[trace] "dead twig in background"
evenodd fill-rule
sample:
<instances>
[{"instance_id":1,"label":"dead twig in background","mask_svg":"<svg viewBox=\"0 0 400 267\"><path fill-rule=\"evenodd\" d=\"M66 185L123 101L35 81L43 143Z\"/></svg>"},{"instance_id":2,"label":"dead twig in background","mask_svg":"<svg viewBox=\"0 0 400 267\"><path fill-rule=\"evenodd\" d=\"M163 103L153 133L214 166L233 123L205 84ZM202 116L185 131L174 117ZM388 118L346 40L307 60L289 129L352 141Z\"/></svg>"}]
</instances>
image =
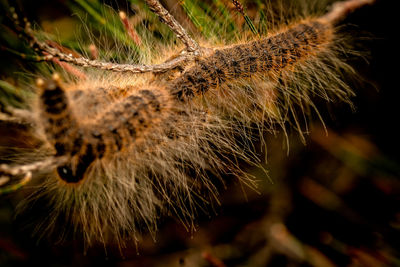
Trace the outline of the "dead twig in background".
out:
<instances>
[{"instance_id":1,"label":"dead twig in background","mask_svg":"<svg viewBox=\"0 0 400 267\"><path fill-rule=\"evenodd\" d=\"M19 166L10 166L6 164L0 164L0 195L12 192L17 190L27 184L32 178L32 172L40 170L49 168L57 165L66 161L68 159L65 157L53 157L44 160L25 165ZM18 182L10 185L6 185L11 181L10 177L20 176L18 175L23 175L23 178Z\"/></svg>"},{"instance_id":2,"label":"dead twig in background","mask_svg":"<svg viewBox=\"0 0 400 267\"><path fill-rule=\"evenodd\" d=\"M372 4L377 0L349 0L345 1L339 2L333 4L331 11L329 12L325 15L320 18L325 21L330 23L335 24L342 20L343 19L350 13L363 6Z\"/></svg>"},{"instance_id":3,"label":"dead twig in background","mask_svg":"<svg viewBox=\"0 0 400 267\"><path fill-rule=\"evenodd\" d=\"M130 38L134 41L136 45L140 46L142 43L141 39L137 32L135 30L130 23L128 18L125 12L121 11L119 12L119 16Z\"/></svg>"},{"instance_id":4,"label":"dead twig in background","mask_svg":"<svg viewBox=\"0 0 400 267\"><path fill-rule=\"evenodd\" d=\"M30 164L18 166L10 166L6 164L1 164L0 167L0 175L5 176L10 175L12 176L25 175L29 172L35 171L41 169L45 169L55 165L58 165L64 162L66 162L67 158L65 157L52 157L41 161L35 162Z\"/></svg>"}]
</instances>

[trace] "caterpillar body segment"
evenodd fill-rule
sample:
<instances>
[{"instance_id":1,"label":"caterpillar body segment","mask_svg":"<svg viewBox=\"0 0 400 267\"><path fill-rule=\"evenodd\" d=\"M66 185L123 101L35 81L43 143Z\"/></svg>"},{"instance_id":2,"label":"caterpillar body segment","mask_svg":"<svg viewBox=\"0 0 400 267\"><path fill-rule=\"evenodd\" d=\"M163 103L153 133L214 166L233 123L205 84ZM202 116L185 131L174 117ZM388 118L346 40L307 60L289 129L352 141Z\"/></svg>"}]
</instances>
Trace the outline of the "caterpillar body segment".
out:
<instances>
[{"instance_id":1,"label":"caterpillar body segment","mask_svg":"<svg viewBox=\"0 0 400 267\"><path fill-rule=\"evenodd\" d=\"M135 94L130 95L121 101L114 103L110 109L94 123L87 126L90 130L90 135L97 140L96 145L98 147L97 156L99 159L106 155L111 156L115 153L117 153L135 143L137 139L143 137L147 130L152 131L149 128L155 127L168 117L170 110L170 101L165 91L155 88L150 89L141 89Z\"/></svg>"},{"instance_id":2,"label":"caterpillar body segment","mask_svg":"<svg viewBox=\"0 0 400 267\"><path fill-rule=\"evenodd\" d=\"M149 128L156 127L167 116L170 102L166 91L161 88L141 89L126 96L120 101L117 92L129 92L133 88L123 88L111 87L107 90L98 87L99 95L104 91L106 102L102 98L103 103L90 93L84 95L82 102L96 106L104 106L114 103L96 119L89 122L78 121L73 113L66 93L59 84L51 80L45 87L41 96L41 103L46 135L48 140L54 147L56 151L56 156L67 156L71 158L70 162L57 168L58 176L68 183L75 183L82 180L86 171L95 160L105 157L111 158L117 153L129 147L140 139ZM72 100L83 93L79 90L74 90L71 95Z\"/></svg>"},{"instance_id":3,"label":"caterpillar body segment","mask_svg":"<svg viewBox=\"0 0 400 267\"><path fill-rule=\"evenodd\" d=\"M70 107L70 105L65 92L57 81L51 81L46 84L41 80L37 84L43 88L40 98L40 102L42 109L41 113L45 130L45 134L49 142L54 146L57 156L72 155L76 154L78 151L79 144L74 144L75 140L79 140L79 126L74 114Z\"/></svg>"},{"instance_id":4,"label":"caterpillar body segment","mask_svg":"<svg viewBox=\"0 0 400 267\"><path fill-rule=\"evenodd\" d=\"M176 79L170 87L171 92L178 99L182 101L193 98L195 95L202 94L215 89L227 82L234 82L241 79L250 78L256 75L260 75L271 76L276 75L286 68L292 67L296 64L316 54L322 50L327 46L332 38L333 29L332 26L316 20L302 22L291 26L285 31L263 39L222 49L216 49L212 55L202 60L195 66L186 71L180 78Z\"/></svg>"}]
</instances>

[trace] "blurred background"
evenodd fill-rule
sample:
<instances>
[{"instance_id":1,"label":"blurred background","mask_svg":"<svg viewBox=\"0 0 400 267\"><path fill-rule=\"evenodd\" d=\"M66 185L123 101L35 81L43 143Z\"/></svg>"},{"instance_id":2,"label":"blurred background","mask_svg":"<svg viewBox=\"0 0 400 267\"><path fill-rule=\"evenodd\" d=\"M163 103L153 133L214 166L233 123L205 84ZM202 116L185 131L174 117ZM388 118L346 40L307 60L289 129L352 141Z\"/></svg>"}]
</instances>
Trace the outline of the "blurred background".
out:
<instances>
[{"instance_id":1,"label":"blurred background","mask_svg":"<svg viewBox=\"0 0 400 267\"><path fill-rule=\"evenodd\" d=\"M260 143L258 153L267 160L264 166L268 171L268 177L262 170L248 167L248 171L256 176L259 184L257 192L234 181L221 191L221 204L209 214L199 214L196 231L191 233L172 218L164 218L161 222L155 240L144 232L137 247L134 243L121 250L112 245L105 249L102 244L86 249L80 240L70 240L60 243L52 239L31 237L32 226L26 225L26 216L15 217L15 209L25 189L0 195L0 266L38 265L45 266L88 266L92 265L127 266L386 266L400 266L400 185L399 124L398 44L395 40L398 31L395 22L398 11L392 7L394 1L382 0L370 7L365 7L350 15L343 23L343 30L351 33L363 56L347 58L349 63L359 73L360 79L348 81L356 94L352 99L355 109L340 103L316 102L328 129L327 135L320 121L310 121L310 132L304 145L296 132L289 133L290 149L288 154L283 134L265 135L267 154ZM24 107L33 94L30 88L38 72L46 72L49 63L34 62L37 55L19 38L11 22L8 4L12 5L43 31L43 35L66 51L72 49L91 58L102 58L119 62L134 62L150 51L153 43L173 44L176 40L171 32L147 9L141 0L102 1L98 0L10 1L1 0L0 28L0 110L7 106ZM228 40L241 32L249 32L249 26L228 0L184 1L164 0L163 5L195 35L211 39L222 26ZM35 141L28 141L28 128L0 120L0 164L11 161L16 146L19 151L35 147ZM265 33L266 7L264 0L243 1L248 15L259 32ZM85 73L75 67L71 69L54 60L51 67L78 78ZM119 9L125 11L133 31L126 28L118 16ZM115 43L119 43L118 50L112 49ZM90 31L91 39L85 38Z\"/></svg>"}]
</instances>

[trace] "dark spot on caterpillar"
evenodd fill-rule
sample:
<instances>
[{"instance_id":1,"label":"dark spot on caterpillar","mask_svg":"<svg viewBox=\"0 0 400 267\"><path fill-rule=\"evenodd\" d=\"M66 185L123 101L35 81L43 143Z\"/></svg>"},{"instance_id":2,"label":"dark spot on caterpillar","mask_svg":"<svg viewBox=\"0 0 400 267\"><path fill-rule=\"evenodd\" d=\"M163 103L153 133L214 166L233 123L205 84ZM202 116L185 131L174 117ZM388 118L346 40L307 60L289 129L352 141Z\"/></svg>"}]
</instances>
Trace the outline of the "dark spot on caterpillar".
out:
<instances>
[{"instance_id":1,"label":"dark spot on caterpillar","mask_svg":"<svg viewBox=\"0 0 400 267\"><path fill-rule=\"evenodd\" d=\"M62 127L64 128L55 129L51 129L53 136L56 140L61 139L66 136L69 130L69 127Z\"/></svg>"},{"instance_id":2,"label":"dark spot on caterpillar","mask_svg":"<svg viewBox=\"0 0 400 267\"><path fill-rule=\"evenodd\" d=\"M51 124L57 127L61 128L63 126L68 124L69 122L70 124L70 118L68 116L64 116L59 118L53 119L55 118L50 118L49 117L48 122Z\"/></svg>"},{"instance_id":3,"label":"dark spot on caterpillar","mask_svg":"<svg viewBox=\"0 0 400 267\"><path fill-rule=\"evenodd\" d=\"M190 99L194 97L194 93L192 88L191 87L186 85L181 85L183 86L178 86L176 87L181 89L176 92L173 94L177 96L178 100L183 101L185 101L185 98Z\"/></svg>"},{"instance_id":4,"label":"dark spot on caterpillar","mask_svg":"<svg viewBox=\"0 0 400 267\"><path fill-rule=\"evenodd\" d=\"M240 65L238 61L236 59L232 59L231 61L231 65L234 75L235 78L238 78L239 77L241 73L240 69Z\"/></svg>"},{"instance_id":5,"label":"dark spot on caterpillar","mask_svg":"<svg viewBox=\"0 0 400 267\"><path fill-rule=\"evenodd\" d=\"M59 94L52 96L51 97L47 97L43 99L43 103L47 106L52 106L65 101L65 96L63 95L57 95Z\"/></svg>"},{"instance_id":6,"label":"dark spot on caterpillar","mask_svg":"<svg viewBox=\"0 0 400 267\"><path fill-rule=\"evenodd\" d=\"M87 144L86 148L85 153L78 158L78 163L75 172L74 171L70 163L57 167L57 172L60 178L66 182L69 183L76 183L80 181L84 178L84 175L87 170L92 163L96 158L93 152L93 148L91 144Z\"/></svg>"},{"instance_id":7,"label":"dark spot on caterpillar","mask_svg":"<svg viewBox=\"0 0 400 267\"><path fill-rule=\"evenodd\" d=\"M77 177L73 175L72 170L70 166L71 165L62 165L64 166L60 166L57 168L57 172L60 178L63 180L68 183L75 183L81 181Z\"/></svg>"},{"instance_id":8,"label":"dark spot on caterpillar","mask_svg":"<svg viewBox=\"0 0 400 267\"><path fill-rule=\"evenodd\" d=\"M155 94L151 91L146 89L147 90L140 90L139 93L146 97L150 100L149 103L154 109L157 112L161 111L160 110L160 106L161 106L160 102L157 98Z\"/></svg>"},{"instance_id":9,"label":"dark spot on caterpillar","mask_svg":"<svg viewBox=\"0 0 400 267\"><path fill-rule=\"evenodd\" d=\"M144 102L142 97L135 95L130 95L127 99L126 103L128 103L134 107L140 105L138 104L143 104Z\"/></svg>"},{"instance_id":10,"label":"dark spot on caterpillar","mask_svg":"<svg viewBox=\"0 0 400 267\"><path fill-rule=\"evenodd\" d=\"M123 145L123 140L120 134L117 130L118 129L115 129L111 131L112 135L113 135L115 142L116 145L118 150L121 150Z\"/></svg>"},{"instance_id":11,"label":"dark spot on caterpillar","mask_svg":"<svg viewBox=\"0 0 400 267\"><path fill-rule=\"evenodd\" d=\"M229 68L228 67L228 65L224 55L221 51L217 50L214 55L215 61L216 62L215 67L215 71L217 75L218 81L219 84L224 82L226 80L226 76L225 69Z\"/></svg>"},{"instance_id":12,"label":"dark spot on caterpillar","mask_svg":"<svg viewBox=\"0 0 400 267\"><path fill-rule=\"evenodd\" d=\"M264 50L261 56L262 62L263 63L261 69L263 70L261 71L266 71L272 68L273 64L272 61L272 57L268 52L267 50Z\"/></svg>"},{"instance_id":13,"label":"dark spot on caterpillar","mask_svg":"<svg viewBox=\"0 0 400 267\"><path fill-rule=\"evenodd\" d=\"M283 67L285 67L288 63L288 49L282 48L281 51L281 62L280 66Z\"/></svg>"},{"instance_id":14,"label":"dark spot on caterpillar","mask_svg":"<svg viewBox=\"0 0 400 267\"><path fill-rule=\"evenodd\" d=\"M98 136L98 138L96 146L97 157L100 159L104 156L106 150L106 146L104 142L103 138L100 134L100 136Z\"/></svg>"},{"instance_id":15,"label":"dark spot on caterpillar","mask_svg":"<svg viewBox=\"0 0 400 267\"><path fill-rule=\"evenodd\" d=\"M187 74L185 75L188 82L192 84L195 84L194 78L191 74Z\"/></svg>"},{"instance_id":16,"label":"dark spot on caterpillar","mask_svg":"<svg viewBox=\"0 0 400 267\"><path fill-rule=\"evenodd\" d=\"M245 57L242 63L243 67L242 74L243 77L250 77L251 75L251 70L250 72L251 66L251 58L253 58L252 51L252 50L248 48L244 48L242 52L247 56Z\"/></svg>"},{"instance_id":17,"label":"dark spot on caterpillar","mask_svg":"<svg viewBox=\"0 0 400 267\"><path fill-rule=\"evenodd\" d=\"M64 102L58 102L57 104L50 106L46 106L45 111L51 114L59 114L65 110L67 106L68 105Z\"/></svg>"},{"instance_id":18,"label":"dark spot on caterpillar","mask_svg":"<svg viewBox=\"0 0 400 267\"><path fill-rule=\"evenodd\" d=\"M56 142L54 146L56 150L56 155L58 156L65 155L66 149L66 144L64 143Z\"/></svg>"},{"instance_id":19,"label":"dark spot on caterpillar","mask_svg":"<svg viewBox=\"0 0 400 267\"><path fill-rule=\"evenodd\" d=\"M75 139L73 143L73 147L71 151L71 155L74 155L79 152L80 149L83 143L83 141L82 134L79 134Z\"/></svg>"},{"instance_id":20,"label":"dark spot on caterpillar","mask_svg":"<svg viewBox=\"0 0 400 267\"><path fill-rule=\"evenodd\" d=\"M100 159L104 156L106 149L106 147L103 141L103 139L99 139L101 140L97 143L96 149L97 155L98 153L98 158Z\"/></svg>"},{"instance_id":21,"label":"dark spot on caterpillar","mask_svg":"<svg viewBox=\"0 0 400 267\"><path fill-rule=\"evenodd\" d=\"M73 92L72 97L75 101L76 100L82 96L83 96L83 91L81 90L77 90Z\"/></svg>"},{"instance_id":22,"label":"dark spot on caterpillar","mask_svg":"<svg viewBox=\"0 0 400 267\"><path fill-rule=\"evenodd\" d=\"M124 124L124 125L128 131L133 141L136 139L136 130L134 126L128 121L127 120Z\"/></svg>"},{"instance_id":23,"label":"dark spot on caterpillar","mask_svg":"<svg viewBox=\"0 0 400 267\"><path fill-rule=\"evenodd\" d=\"M200 67L203 71L207 73L209 72L209 68L208 64L204 61L200 61L202 62L199 62Z\"/></svg>"},{"instance_id":24,"label":"dark spot on caterpillar","mask_svg":"<svg viewBox=\"0 0 400 267\"><path fill-rule=\"evenodd\" d=\"M209 84L209 83L205 77L204 78L204 73L201 73L200 70L197 74L196 72L193 79L193 86L191 87L197 88L196 92L199 93L204 93L208 90Z\"/></svg>"},{"instance_id":25,"label":"dark spot on caterpillar","mask_svg":"<svg viewBox=\"0 0 400 267\"><path fill-rule=\"evenodd\" d=\"M46 89L44 90L42 94L42 98L47 99L45 98L50 98L56 96L64 95L64 94L63 90L59 87L53 82L49 82L47 85Z\"/></svg>"},{"instance_id":26,"label":"dark spot on caterpillar","mask_svg":"<svg viewBox=\"0 0 400 267\"><path fill-rule=\"evenodd\" d=\"M258 66L257 61L257 57L255 56L250 56L249 59L249 69L250 73L252 73L256 72L258 67L257 64Z\"/></svg>"}]
</instances>

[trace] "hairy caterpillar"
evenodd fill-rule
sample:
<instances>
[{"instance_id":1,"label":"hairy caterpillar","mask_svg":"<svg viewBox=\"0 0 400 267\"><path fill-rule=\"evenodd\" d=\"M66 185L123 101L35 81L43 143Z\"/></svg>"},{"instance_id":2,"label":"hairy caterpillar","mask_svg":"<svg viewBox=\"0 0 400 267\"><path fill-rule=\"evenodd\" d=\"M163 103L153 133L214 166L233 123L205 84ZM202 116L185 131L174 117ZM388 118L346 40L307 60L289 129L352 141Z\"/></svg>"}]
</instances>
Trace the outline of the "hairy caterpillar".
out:
<instances>
[{"instance_id":1,"label":"hairy caterpillar","mask_svg":"<svg viewBox=\"0 0 400 267\"><path fill-rule=\"evenodd\" d=\"M40 115L35 124L43 128L44 137L43 154L57 158L39 170L47 173L45 181L40 185L41 190L33 196L49 199L52 216L42 222L42 227L50 232L64 219L71 223L74 232L81 232L85 240L90 244L95 241L106 243L113 241L120 243L135 236L136 231L145 225L150 231L155 231L158 214L171 212L187 225L192 226L196 208L206 202L217 199L217 190L209 177L229 173L252 185L253 181L238 167L237 159L257 164L257 156L251 153L251 149L238 144L238 136L247 136L254 124L261 128L278 124L284 128L286 123L293 122L301 133L296 107L303 111L309 107L314 108L310 97L317 95L329 100L336 97L347 102L352 94L351 89L338 78L337 72L350 68L337 57L336 50L340 39L335 32L336 20L352 9L372 1L351 0L343 3L325 16L298 20L265 37L225 47L200 48L189 39L183 39L187 49L181 62L179 55L166 63L183 63L163 70L167 75L138 74L135 78L127 74L116 75L109 79L101 80L94 78L78 82L74 85L63 85L59 77L55 76L52 81L38 80L38 86L41 91L35 112ZM30 35L37 47L51 56L83 66L91 66L128 72L132 68L121 66L114 67L84 59L77 59L39 42ZM12 172L9 166L2 166L1 172L14 175L22 174L24 170L31 171L34 167ZM158 67L136 68L133 72L158 71ZM147 1L158 15L160 11L156 1Z\"/></svg>"}]
</instances>

